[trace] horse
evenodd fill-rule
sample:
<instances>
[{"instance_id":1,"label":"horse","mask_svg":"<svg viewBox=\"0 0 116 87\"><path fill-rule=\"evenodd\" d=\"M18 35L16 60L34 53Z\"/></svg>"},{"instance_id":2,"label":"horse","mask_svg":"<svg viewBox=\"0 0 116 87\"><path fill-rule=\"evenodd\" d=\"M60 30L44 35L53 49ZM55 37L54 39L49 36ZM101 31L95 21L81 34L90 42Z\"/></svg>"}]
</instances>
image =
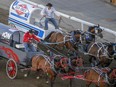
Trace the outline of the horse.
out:
<instances>
[{"instance_id":1,"label":"horse","mask_svg":"<svg viewBox=\"0 0 116 87\"><path fill-rule=\"evenodd\" d=\"M88 50L91 46L90 45L96 41L96 36L100 37L100 38L103 38L103 34L102 33L103 32L103 29L100 28L100 25L89 26L88 30L82 33L82 35L81 35L81 43L79 43L77 47L78 47L78 51L85 54L84 55L88 55L89 53L88 53ZM89 55L90 56L90 59L95 59L95 58L91 58L91 57L94 57ZM91 60L90 61L91 61Z\"/></svg>"},{"instance_id":2,"label":"horse","mask_svg":"<svg viewBox=\"0 0 116 87\"><path fill-rule=\"evenodd\" d=\"M100 43L96 42L92 42L94 43L89 44L87 51L87 52L90 57L90 59L89 60L92 66L97 66L101 65L102 67L106 67L110 65L110 64L114 58L112 56L114 55L113 51L114 53L113 47L110 43L110 45L106 45L102 43L98 42Z\"/></svg>"},{"instance_id":3,"label":"horse","mask_svg":"<svg viewBox=\"0 0 116 87\"><path fill-rule=\"evenodd\" d=\"M49 36L49 41L52 43L56 43L51 45L54 47L56 46L58 49L62 50L65 46L68 50L74 51L72 52L76 52L78 51L74 48L76 48L75 45L75 43L76 45L78 41L79 43L81 36L81 31L79 30L74 30L76 31L71 31L69 35L64 35L60 32L55 32L51 33L50 38Z\"/></svg>"},{"instance_id":4,"label":"horse","mask_svg":"<svg viewBox=\"0 0 116 87\"><path fill-rule=\"evenodd\" d=\"M85 39L86 44L88 44L92 42L95 42L95 37L96 35L100 37L101 38L103 38L103 34L102 33L103 29L101 29L99 24L96 26L89 26L88 31L87 32L83 32L85 33L83 34Z\"/></svg>"},{"instance_id":5,"label":"horse","mask_svg":"<svg viewBox=\"0 0 116 87\"><path fill-rule=\"evenodd\" d=\"M78 45L79 48L81 46L80 50L85 51L86 51L86 50L88 46L91 42L95 42L95 40L96 36L95 38L96 34L98 37L103 38L103 34L102 33L103 29L100 28L100 25L96 25L98 26L89 26L88 30L82 33L81 37L82 39L81 40L81 44ZM84 48L83 49L83 47L84 47Z\"/></svg>"},{"instance_id":6,"label":"horse","mask_svg":"<svg viewBox=\"0 0 116 87\"><path fill-rule=\"evenodd\" d=\"M83 65L83 61L84 62L82 57L74 56L73 56L69 58L69 64L70 68L75 70L75 68L80 67L84 66Z\"/></svg>"},{"instance_id":7,"label":"horse","mask_svg":"<svg viewBox=\"0 0 116 87\"><path fill-rule=\"evenodd\" d=\"M48 77L49 75L50 83L51 87L53 87L54 82L56 77L59 72L61 72L62 69L62 72L67 72L68 68L67 70L68 64L67 66L68 62L67 64L68 59L64 57L61 58L60 56L55 57L53 60L54 60L54 61L53 63L51 59L50 61L50 58L44 55L37 55L33 57L32 60L32 65L31 70L37 71L42 70L47 76ZM57 62L55 62L55 60L57 58L60 60ZM48 78L46 78L46 82L48 83Z\"/></svg>"},{"instance_id":8,"label":"horse","mask_svg":"<svg viewBox=\"0 0 116 87\"><path fill-rule=\"evenodd\" d=\"M107 54L108 52L108 56L115 59L116 57L116 43L114 43L108 42L110 43L106 42L102 44L106 45L105 46L105 47L108 51Z\"/></svg>"},{"instance_id":9,"label":"horse","mask_svg":"<svg viewBox=\"0 0 116 87\"><path fill-rule=\"evenodd\" d=\"M92 84L90 83L94 83L96 86L97 87L108 87L116 84L116 68L112 69L107 69L103 68L103 69L96 68L92 68L92 69L85 71L84 76L86 83L86 87L88 87Z\"/></svg>"}]
</instances>

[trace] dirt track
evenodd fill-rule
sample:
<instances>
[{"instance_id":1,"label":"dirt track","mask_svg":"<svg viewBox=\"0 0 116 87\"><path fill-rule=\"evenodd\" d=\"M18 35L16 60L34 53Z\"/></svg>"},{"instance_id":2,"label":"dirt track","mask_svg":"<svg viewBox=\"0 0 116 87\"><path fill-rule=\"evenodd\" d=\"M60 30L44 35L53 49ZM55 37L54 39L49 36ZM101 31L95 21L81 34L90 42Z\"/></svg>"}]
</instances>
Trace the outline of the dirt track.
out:
<instances>
[{"instance_id":1,"label":"dirt track","mask_svg":"<svg viewBox=\"0 0 116 87\"><path fill-rule=\"evenodd\" d=\"M8 24L8 20L7 22L8 18L8 11L1 8L0 9L0 22L5 23L3 24Z\"/></svg>"}]
</instances>

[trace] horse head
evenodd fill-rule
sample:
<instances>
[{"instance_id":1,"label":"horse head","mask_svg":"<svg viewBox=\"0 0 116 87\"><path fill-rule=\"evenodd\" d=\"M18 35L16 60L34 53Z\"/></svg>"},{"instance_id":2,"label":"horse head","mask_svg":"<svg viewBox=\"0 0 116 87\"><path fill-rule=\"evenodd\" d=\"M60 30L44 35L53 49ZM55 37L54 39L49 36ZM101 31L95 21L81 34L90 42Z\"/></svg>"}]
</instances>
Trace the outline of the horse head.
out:
<instances>
[{"instance_id":1,"label":"horse head","mask_svg":"<svg viewBox=\"0 0 116 87\"><path fill-rule=\"evenodd\" d=\"M112 43L113 47L113 56L116 61L116 43Z\"/></svg>"},{"instance_id":2,"label":"horse head","mask_svg":"<svg viewBox=\"0 0 116 87\"><path fill-rule=\"evenodd\" d=\"M68 72L69 70L69 63L68 58L62 57L60 60L60 64L63 71Z\"/></svg>"},{"instance_id":3,"label":"horse head","mask_svg":"<svg viewBox=\"0 0 116 87\"><path fill-rule=\"evenodd\" d=\"M116 84L115 81L116 83L116 68L111 69L108 73L108 77L110 78L107 78L110 84L112 85Z\"/></svg>"},{"instance_id":4,"label":"horse head","mask_svg":"<svg viewBox=\"0 0 116 87\"><path fill-rule=\"evenodd\" d=\"M80 42L81 38L81 31L79 30L73 30L75 31L71 31L70 33L72 37L73 41L77 43L78 42Z\"/></svg>"},{"instance_id":5,"label":"horse head","mask_svg":"<svg viewBox=\"0 0 116 87\"><path fill-rule=\"evenodd\" d=\"M101 29L99 24L96 26L91 26L88 28L88 32L92 33L94 37L96 35L100 37L101 38L103 38L103 34L102 33L103 29Z\"/></svg>"},{"instance_id":6,"label":"horse head","mask_svg":"<svg viewBox=\"0 0 116 87\"><path fill-rule=\"evenodd\" d=\"M112 78L116 80L116 68L114 68L111 73Z\"/></svg>"},{"instance_id":7,"label":"horse head","mask_svg":"<svg viewBox=\"0 0 116 87\"><path fill-rule=\"evenodd\" d=\"M81 35L82 37L82 32L79 30L75 30L70 32L71 37L70 38L71 40L70 41L73 46L74 49L78 49L78 44L81 43L82 43L82 39Z\"/></svg>"},{"instance_id":8,"label":"horse head","mask_svg":"<svg viewBox=\"0 0 116 87\"><path fill-rule=\"evenodd\" d=\"M70 58L70 63L72 64L69 64L73 67L79 67L83 66L83 59L80 57L76 57L78 56Z\"/></svg>"},{"instance_id":9,"label":"horse head","mask_svg":"<svg viewBox=\"0 0 116 87\"><path fill-rule=\"evenodd\" d=\"M95 63L95 65L99 66L98 65L105 66L106 67L106 66L109 66L111 63L112 62L112 57L110 57L111 55L110 56L108 50L109 48L102 43L98 43L98 42L91 43L90 45L88 46L88 53L91 54L92 56L90 56L90 61L91 59L95 59L95 60L93 60L93 63ZM92 63L92 62L91 63Z\"/></svg>"},{"instance_id":10,"label":"horse head","mask_svg":"<svg viewBox=\"0 0 116 87\"><path fill-rule=\"evenodd\" d=\"M54 55L53 61L54 65L57 70L59 70L61 65L60 62L61 56L60 55L56 55L55 57Z\"/></svg>"},{"instance_id":11,"label":"horse head","mask_svg":"<svg viewBox=\"0 0 116 87\"><path fill-rule=\"evenodd\" d=\"M108 52L108 56L113 58L116 59L116 43L110 43L112 42L109 43L105 42L104 44L106 45L107 51Z\"/></svg>"}]
</instances>

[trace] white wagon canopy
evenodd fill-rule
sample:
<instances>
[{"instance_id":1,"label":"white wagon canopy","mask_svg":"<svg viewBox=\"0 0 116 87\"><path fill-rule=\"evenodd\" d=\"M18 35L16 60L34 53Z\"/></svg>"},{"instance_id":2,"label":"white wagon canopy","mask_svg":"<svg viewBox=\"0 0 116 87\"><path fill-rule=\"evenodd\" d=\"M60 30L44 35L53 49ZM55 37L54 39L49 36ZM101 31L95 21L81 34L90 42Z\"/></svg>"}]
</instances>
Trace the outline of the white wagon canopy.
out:
<instances>
[{"instance_id":1,"label":"white wagon canopy","mask_svg":"<svg viewBox=\"0 0 116 87\"><path fill-rule=\"evenodd\" d=\"M49 29L47 30L44 29L44 22L45 18L44 17L41 21L40 19L41 19L40 11L43 9L36 4L31 2L31 3L24 0L17 0L13 2L10 7L9 16L8 22L11 27L25 32L30 29L33 29L37 31L38 33L38 37L42 39L46 39L44 38L47 37L52 31L56 31L56 30L52 24L49 24Z\"/></svg>"}]
</instances>

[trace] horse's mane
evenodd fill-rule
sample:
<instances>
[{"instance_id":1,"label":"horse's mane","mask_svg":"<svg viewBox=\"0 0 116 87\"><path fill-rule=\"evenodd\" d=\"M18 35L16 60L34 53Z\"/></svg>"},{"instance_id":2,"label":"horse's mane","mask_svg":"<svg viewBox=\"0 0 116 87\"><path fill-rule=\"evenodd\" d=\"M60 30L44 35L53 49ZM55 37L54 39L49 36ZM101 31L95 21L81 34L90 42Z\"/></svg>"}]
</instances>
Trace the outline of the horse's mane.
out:
<instances>
[{"instance_id":1,"label":"horse's mane","mask_svg":"<svg viewBox=\"0 0 116 87\"><path fill-rule=\"evenodd\" d=\"M89 26L88 31L89 32L94 28L96 27L94 26Z\"/></svg>"},{"instance_id":2,"label":"horse's mane","mask_svg":"<svg viewBox=\"0 0 116 87\"><path fill-rule=\"evenodd\" d=\"M75 36L76 33L77 34L81 34L81 31L79 30L76 30L68 32L71 33L73 32Z\"/></svg>"},{"instance_id":3,"label":"horse's mane","mask_svg":"<svg viewBox=\"0 0 116 87\"><path fill-rule=\"evenodd\" d=\"M99 28L99 26L98 26L89 26L88 31L89 33L92 29Z\"/></svg>"},{"instance_id":4,"label":"horse's mane","mask_svg":"<svg viewBox=\"0 0 116 87\"><path fill-rule=\"evenodd\" d=\"M50 37L54 32L54 31L50 33L45 39L46 40L50 38Z\"/></svg>"}]
</instances>

